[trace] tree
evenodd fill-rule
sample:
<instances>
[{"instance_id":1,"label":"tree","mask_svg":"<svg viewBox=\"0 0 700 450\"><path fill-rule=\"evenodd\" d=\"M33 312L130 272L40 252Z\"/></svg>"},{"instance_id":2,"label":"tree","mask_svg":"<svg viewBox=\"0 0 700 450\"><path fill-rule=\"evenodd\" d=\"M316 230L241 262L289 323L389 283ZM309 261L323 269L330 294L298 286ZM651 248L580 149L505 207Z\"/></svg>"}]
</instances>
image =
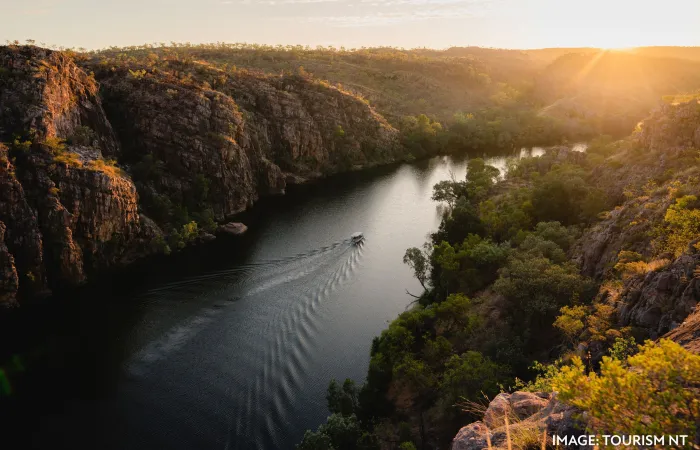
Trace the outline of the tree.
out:
<instances>
[{"instance_id":1,"label":"tree","mask_svg":"<svg viewBox=\"0 0 700 450\"><path fill-rule=\"evenodd\" d=\"M329 385L326 396L328 409L335 414L340 414L344 416L348 416L353 414L357 411L358 405L358 393L354 381L350 379L345 379L342 388L334 378Z\"/></svg>"},{"instance_id":2,"label":"tree","mask_svg":"<svg viewBox=\"0 0 700 450\"><path fill-rule=\"evenodd\" d=\"M443 180L434 185L432 199L434 201L447 203L453 209L457 200L457 199L465 193L465 188L464 183L451 180Z\"/></svg>"},{"instance_id":3,"label":"tree","mask_svg":"<svg viewBox=\"0 0 700 450\"><path fill-rule=\"evenodd\" d=\"M574 345L577 341L584 328L584 321L585 317L588 313L588 308L580 305L578 306L565 306L560 309L561 315L558 316L554 323L554 327L558 329L563 333L570 345Z\"/></svg>"},{"instance_id":4,"label":"tree","mask_svg":"<svg viewBox=\"0 0 700 450\"><path fill-rule=\"evenodd\" d=\"M430 266L430 260L432 252L432 247L426 242L421 249L415 247L407 249L403 259L404 264L407 264L413 271L416 278L424 289L428 290L426 284L429 280Z\"/></svg>"},{"instance_id":5,"label":"tree","mask_svg":"<svg viewBox=\"0 0 700 450\"><path fill-rule=\"evenodd\" d=\"M301 442L295 446L297 450L336 450L332 445L330 437L324 433L318 432L314 432L307 429Z\"/></svg>"}]
</instances>

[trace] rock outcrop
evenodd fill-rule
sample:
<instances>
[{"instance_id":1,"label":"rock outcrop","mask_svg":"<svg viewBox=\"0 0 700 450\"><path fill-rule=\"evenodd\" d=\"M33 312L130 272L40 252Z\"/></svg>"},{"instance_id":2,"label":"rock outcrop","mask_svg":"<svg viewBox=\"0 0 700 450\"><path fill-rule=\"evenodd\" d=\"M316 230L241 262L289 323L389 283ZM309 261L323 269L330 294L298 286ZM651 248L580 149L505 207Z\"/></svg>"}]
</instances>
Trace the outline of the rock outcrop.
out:
<instances>
[{"instance_id":1,"label":"rock outcrop","mask_svg":"<svg viewBox=\"0 0 700 450\"><path fill-rule=\"evenodd\" d=\"M61 53L29 47L2 47L0 51L0 140L11 143L9 148L0 144L0 220L4 225L4 245L7 249L3 258L4 273L15 274L2 281L5 303L14 303L19 295L30 297L48 293L51 288L82 283L92 273L110 266L126 263L143 254L153 236L152 229L142 229L135 186L127 175L104 160L103 155L119 153L119 146L103 111L96 82L75 65L71 58Z\"/></svg>"},{"instance_id":2,"label":"rock outcrop","mask_svg":"<svg viewBox=\"0 0 700 450\"><path fill-rule=\"evenodd\" d=\"M632 278L626 284L624 289L616 303L620 326L631 326L645 331L646 337L656 339L679 326L695 310L700 298L700 280L696 269L700 263L700 255L683 255L665 268Z\"/></svg>"},{"instance_id":3,"label":"rock outcrop","mask_svg":"<svg viewBox=\"0 0 700 450\"><path fill-rule=\"evenodd\" d=\"M696 307L694 313L692 314L679 326L665 335L665 337L678 343L687 349L697 354L700 354L700 308Z\"/></svg>"},{"instance_id":4,"label":"rock outcrop","mask_svg":"<svg viewBox=\"0 0 700 450\"><path fill-rule=\"evenodd\" d=\"M102 87L107 113L123 144L121 160L135 167L133 172L147 212L156 209L167 199L177 207L184 206L191 212L207 209L220 221L249 207L262 195L283 193L288 182L310 179L346 170L391 162L401 156L397 131L362 101L330 86L300 76L273 76L242 72L227 72L202 64L170 61L158 71L138 66L106 70L97 65L95 70ZM185 79L177 74L190 74Z\"/></svg>"},{"instance_id":5,"label":"rock outcrop","mask_svg":"<svg viewBox=\"0 0 700 450\"><path fill-rule=\"evenodd\" d=\"M224 233L235 236L244 234L248 228L245 224L238 222L230 222L219 227L219 232Z\"/></svg>"},{"instance_id":6,"label":"rock outcrop","mask_svg":"<svg viewBox=\"0 0 700 450\"><path fill-rule=\"evenodd\" d=\"M16 295L19 284L15 263L13 255L9 252L4 240L6 229L4 223L0 222L0 307L12 306L16 304Z\"/></svg>"},{"instance_id":7,"label":"rock outcrop","mask_svg":"<svg viewBox=\"0 0 700 450\"><path fill-rule=\"evenodd\" d=\"M483 421L478 421L461 428L452 443L452 450L480 450L488 448L489 440L493 448L508 448L505 420L508 416L508 430L511 440L511 444L514 449L539 448L545 431L549 437L550 444L552 435L576 437L584 433L584 428L576 420L577 410L558 401L555 394L521 392L510 394L501 393L491 401L484 415Z\"/></svg>"},{"instance_id":8,"label":"rock outcrop","mask_svg":"<svg viewBox=\"0 0 700 450\"><path fill-rule=\"evenodd\" d=\"M700 148L700 103L697 99L680 105L664 105L656 110L651 116L644 121L639 138L645 147L653 151L661 151L665 152L677 148Z\"/></svg>"},{"instance_id":9,"label":"rock outcrop","mask_svg":"<svg viewBox=\"0 0 700 450\"><path fill-rule=\"evenodd\" d=\"M284 193L287 183L296 183L338 172L392 162L401 157L398 132L364 102L336 88L303 76L274 76L222 70L194 62L160 61L157 67L107 66L69 54L30 46L0 46L0 143L0 187L0 275L0 304L16 304L16 299L46 294L58 286L81 284L98 271L125 264L155 251L211 240L217 223L248 208L263 195Z\"/></svg>"}]
</instances>

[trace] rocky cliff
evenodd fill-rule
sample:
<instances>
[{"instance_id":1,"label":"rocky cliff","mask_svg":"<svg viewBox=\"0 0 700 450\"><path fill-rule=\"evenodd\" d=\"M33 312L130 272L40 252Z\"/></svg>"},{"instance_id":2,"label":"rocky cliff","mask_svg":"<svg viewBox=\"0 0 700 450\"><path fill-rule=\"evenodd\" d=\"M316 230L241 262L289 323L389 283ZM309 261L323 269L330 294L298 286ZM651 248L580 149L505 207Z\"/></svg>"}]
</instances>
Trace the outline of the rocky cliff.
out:
<instances>
[{"instance_id":1,"label":"rocky cliff","mask_svg":"<svg viewBox=\"0 0 700 450\"><path fill-rule=\"evenodd\" d=\"M7 250L2 265L9 267L10 281L3 281L4 304L16 303L17 296L30 297L48 293L54 286L81 284L91 273L109 266L130 261L138 254L134 249L153 238L141 227L135 187L126 174L104 161L103 154L118 154L119 145L102 108L96 82L76 66L70 57L61 53L29 47L5 47L0 50L0 139L10 144L0 146L0 220L4 225L4 246Z\"/></svg>"},{"instance_id":2,"label":"rocky cliff","mask_svg":"<svg viewBox=\"0 0 700 450\"><path fill-rule=\"evenodd\" d=\"M664 241L664 234L669 232L665 220L667 210L683 195L698 195L697 148L700 144L700 105L696 100L681 105L666 105L656 110L641 124L640 129L594 172L598 185L619 202L617 207L605 214L599 222L585 231L574 247L573 256L584 274L601 281L619 280L619 284L604 284L596 301L612 306L616 313L617 327L630 327L638 338L656 339L667 334L673 338L681 335L674 331L695 312L700 301L700 288L698 284L700 257L694 241L686 243L687 247L672 249ZM631 272L622 275L617 265L622 251L639 255L640 260ZM688 348L697 348L697 342L690 338L696 329L686 324L683 344Z\"/></svg>"},{"instance_id":3,"label":"rocky cliff","mask_svg":"<svg viewBox=\"0 0 700 450\"><path fill-rule=\"evenodd\" d=\"M190 213L210 209L218 220L239 212L253 204L261 195L283 193L287 184L351 169L391 162L400 156L397 133L365 103L335 88L302 76L272 76L239 71L227 72L202 63L169 61L158 66L126 65L117 68L93 66L101 83L108 117L115 127L123 145L120 161L134 165L133 173L146 207L162 222L169 222L157 209L166 199L172 202L170 208L186 207Z\"/></svg>"},{"instance_id":4,"label":"rocky cliff","mask_svg":"<svg viewBox=\"0 0 700 450\"><path fill-rule=\"evenodd\" d=\"M17 299L46 294L58 286L80 284L101 270L128 263L151 252L164 251L168 243L181 246L218 222L251 206L262 195L283 193L288 183L296 183L334 173L391 162L402 157L396 130L361 100L306 76L273 76L222 70L195 62L159 61L147 67L132 64L104 65L75 55L27 46L0 47L0 143L0 194L0 305L17 304Z\"/></svg>"}]
</instances>

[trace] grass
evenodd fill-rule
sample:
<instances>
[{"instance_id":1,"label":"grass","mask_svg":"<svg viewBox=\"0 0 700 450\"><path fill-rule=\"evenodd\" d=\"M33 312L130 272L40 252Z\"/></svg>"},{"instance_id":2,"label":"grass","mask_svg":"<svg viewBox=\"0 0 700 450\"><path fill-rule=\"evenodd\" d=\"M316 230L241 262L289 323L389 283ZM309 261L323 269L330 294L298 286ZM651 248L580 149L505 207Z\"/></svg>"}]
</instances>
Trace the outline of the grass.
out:
<instances>
[{"instance_id":1,"label":"grass","mask_svg":"<svg viewBox=\"0 0 700 450\"><path fill-rule=\"evenodd\" d=\"M88 167L93 170L97 171L102 172L111 176L119 177L124 175L124 172L120 168L116 166L116 161L112 160L108 160L96 159L88 163Z\"/></svg>"},{"instance_id":2,"label":"grass","mask_svg":"<svg viewBox=\"0 0 700 450\"><path fill-rule=\"evenodd\" d=\"M547 449L547 439L548 437L546 427L543 430L537 422L529 422L528 419L521 419L517 417L509 406L504 414L504 423L503 427L506 435L505 447L508 450L524 450L539 449L543 450ZM471 414L484 415L488 407L477 402L467 401L457 405L464 411ZM503 448L504 446L494 447L491 438L491 432L496 430L490 430L486 434L487 448L491 450Z\"/></svg>"}]
</instances>

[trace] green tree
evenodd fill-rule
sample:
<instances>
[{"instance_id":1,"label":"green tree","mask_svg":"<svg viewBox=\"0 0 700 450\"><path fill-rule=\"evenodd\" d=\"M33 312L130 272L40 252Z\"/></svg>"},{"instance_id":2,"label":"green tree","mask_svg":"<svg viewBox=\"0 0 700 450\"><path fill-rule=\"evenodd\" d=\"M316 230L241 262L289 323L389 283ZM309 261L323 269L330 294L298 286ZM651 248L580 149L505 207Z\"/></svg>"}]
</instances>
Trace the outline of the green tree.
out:
<instances>
[{"instance_id":1,"label":"green tree","mask_svg":"<svg viewBox=\"0 0 700 450\"><path fill-rule=\"evenodd\" d=\"M353 414L357 411L358 405L358 391L353 380L347 378L341 386L334 378L329 385L326 396L328 409L335 414L340 414L344 416L348 416Z\"/></svg>"},{"instance_id":2,"label":"green tree","mask_svg":"<svg viewBox=\"0 0 700 450\"><path fill-rule=\"evenodd\" d=\"M427 285L430 275L430 261L432 250L430 244L425 243L421 249L415 247L407 249L403 259L404 264L406 264L413 270L415 278L419 281L422 287L426 290L428 289Z\"/></svg>"}]
</instances>

